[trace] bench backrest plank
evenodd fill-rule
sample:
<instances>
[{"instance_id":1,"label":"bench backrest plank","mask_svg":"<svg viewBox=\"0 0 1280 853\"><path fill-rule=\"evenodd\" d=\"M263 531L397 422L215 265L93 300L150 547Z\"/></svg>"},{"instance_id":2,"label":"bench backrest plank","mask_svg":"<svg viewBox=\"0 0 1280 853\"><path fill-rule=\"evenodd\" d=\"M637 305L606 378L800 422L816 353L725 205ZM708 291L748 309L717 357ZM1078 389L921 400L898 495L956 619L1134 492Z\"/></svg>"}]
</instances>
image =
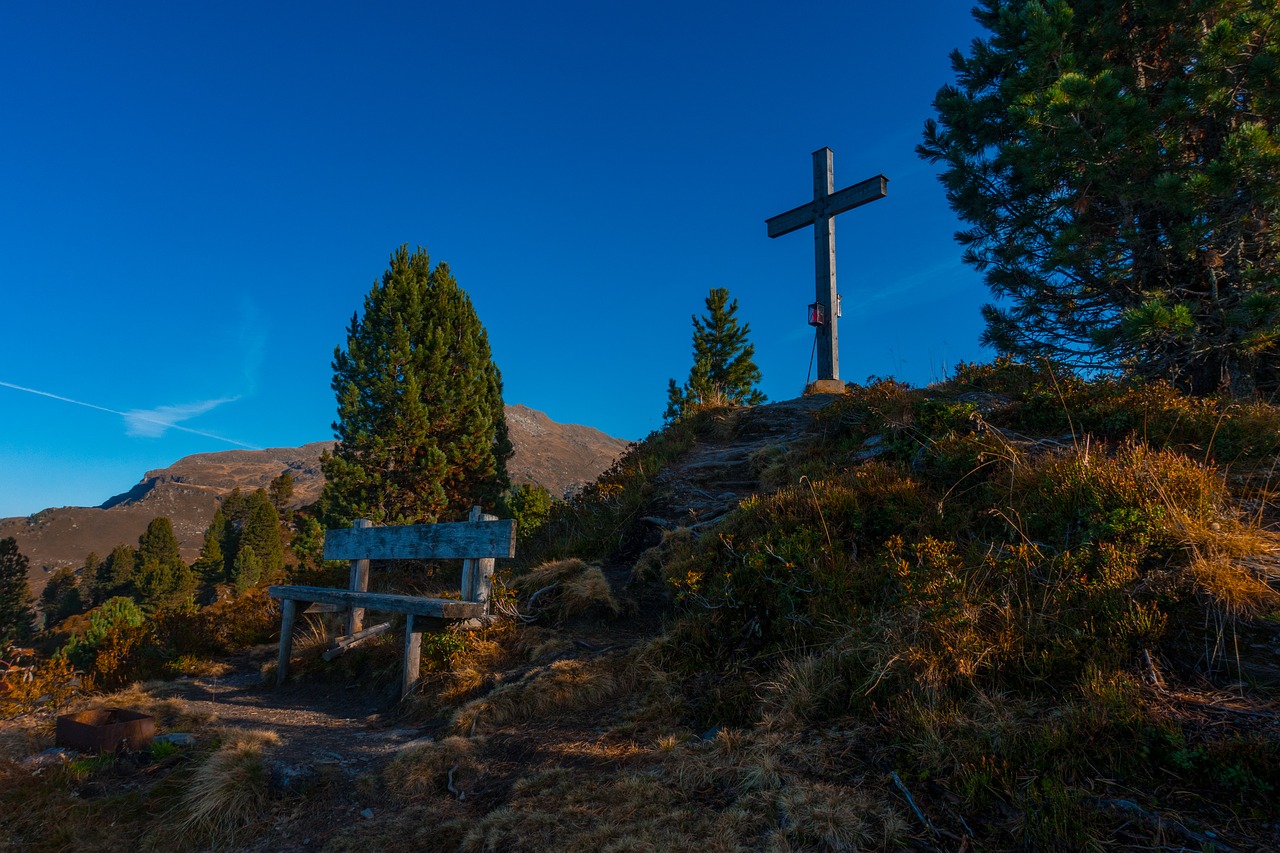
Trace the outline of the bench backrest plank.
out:
<instances>
[{"instance_id":1,"label":"bench backrest plank","mask_svg":"<svg viewBox=\"0 0 1280 853\"><path fill-rule=\"evenodd\" d=\"M515 556L515 520L493 521L459 522L402 526L333 529L326 531L324 553L325 560L510 558Z\"/></svg>"}]
</instances>

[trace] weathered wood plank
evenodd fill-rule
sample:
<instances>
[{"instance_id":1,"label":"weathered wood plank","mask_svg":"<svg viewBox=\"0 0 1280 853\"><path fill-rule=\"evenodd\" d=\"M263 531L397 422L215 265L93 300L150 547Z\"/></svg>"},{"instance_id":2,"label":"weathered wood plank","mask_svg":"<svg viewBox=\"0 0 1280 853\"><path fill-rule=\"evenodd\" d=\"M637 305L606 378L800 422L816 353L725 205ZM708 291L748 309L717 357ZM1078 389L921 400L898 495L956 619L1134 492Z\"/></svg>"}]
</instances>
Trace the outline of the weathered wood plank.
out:
<instances>
[{"instance_id":1,"label":"weathered wood plank","mask_svg":"<svg viewBox=\"0 0 1280 853\"><path fill-rule=\"evenodd\" d=\"M887 193L887 177L879 175L850 186L831 194L827 199L825 215L833 216L885 197Z\"/></svg>"},{"instance_id":2,"label":"weathered wood plank","mask_svg":"<svg viewBox=\"0 0 1280 853\"><path fill-rule=\"evenodd\" d=\"M467 619L481 615L485 611L482 605L450 599L423 598L414 596L364 592L309 586L271 586L267 589L271 596L284 601L317 601L357 607L380 612L392 612L452 620Z\"/></svg>"},{"instance_id":3,"label":"weathered wood plank","mask_svg":"<svg viewBox=\"0 0 1280 853\"><path fill-rule=\"evenodd\" d=\"M326 531L324 558L337 560L378 559L426 559L509 558L515 555L514 520L486 522L461 522L421 525L339 529Z\"/></svg>"},{"instance_id":4,"label":"weathered wood plank","mask_svg":"<svg viewBox=\"0 0 1280 853\"><path fill-rule=\"evenodd\" d=\"M825 322L816 338L815 360L818 379L839 379L837 297L835 254L835 219L826 212L829 196L834 192L833 152L825 147L813 153L814 206L820 213L813 225L815 260L815 301L824 306Z\"/></svg>"},{"instance_id":5,"label":"weathered wood plank","mask_svg":"<svg viewBox=\"0 0 1280 853\"><path fill-rule=\"evenodd\" d=\"M367 591L370 562L368 559L352 559L350 567L350 578L349 587L352 591L363 592ZM364 610L353 606L349 610L347 634L352 635L360 632L363 626ZM372 521L365 519L356 519L353 523L353 529L360 530L368 530L372 525Z\"/></svg>"},{"instance_id":6,"label":"weathered wood plank","mask_svg":"<svg viewBox=\"0 0 1280 853\"><path fill-rule=\"evenodd\" d=\"M297 610L297 600L284 599L281 604L282 621L278 656L277 677L276 682L278 687L283 685L288 673L291 654L293 632Z\"/></svg>"},{"instance_id":7,"label":"weathered wood plank","mask_svg":"<svg viewBox=\"0 0 1280 853\"><path fill-rule=\"evenodd\" d=\"M462 566L460 591L462 599L466 601L474 601L475 576L477 561L473 556L463 560ZM472 506L469 512L468 522L477 522L485 519L480 506ZM493 518L491 515L486 518Z\"/></svg>"},{"instance_id":8,"label":"weathered wood plank","mask_svg":"<svg viewBox=\"0 0 1280 853\"><path fill-rule=\"evenodd\" d=\"M492 580L495 569L495 560L491 558L476 559L473 581L472 594L466 598L470 601L482 605L488 613L491 594ZM495 520L496 516L484 515L481 520Z\"/></svg>"},{"instance_id":9,"label":"weathered wood plank","mask_svg":"<svg viewBox=\"0 0 1280 853\"><path fill-rule=\"evenodd\" d=\"M349 645L369 637L377 635L384 632L390 628L391 622L385 622L361 630L361 631L351 635L345 635L334 638L330 641L330 646L335 647Z\"/></svg>"},{"instance_id":10,"label":"weathered wood plank","mask_svg":"<svg viewBox=\"0 0 1280 853\"><path fill-rule=\"evenodd\" d=\"M405 651L402 678L401 698L407 697L418 687L420 675L422 624L415 625L415 616L411 614L406 617Z\"/></svg>"},{"instance_id":11,"label":"weathered wood plank","mask_svg":"<svg viewBox=\"0 0 1280 853\"><path fill-rule=\"evenodd\" d=\"M386 622L362 630L356 634L338 638L334 642L334 647L325 652L322 656L325 661L331 661L364 642L390 630L391 622Z\"/></svg>"},{"instance_id":12,"label":"weathered wood plank","mask_svg":"<svg viewBox=\"0 0 1280 853\"><path fill-rule=\"evenodd\" d=\"M304 614L311 614L330 613L348 609L331 603L313 603L301 612Z\"/></svg>"},{"instance_id":13,"label":"weathered wood plank","mask_svg":"<svg viewBox=\"0 0 1280 853\"><path fill-rule=\"evenodd\" d=\"M810 202L766 220L769 238L775 238L790 233L812 224L816 217L813 203Z\"/></svg>"}]
</instances>

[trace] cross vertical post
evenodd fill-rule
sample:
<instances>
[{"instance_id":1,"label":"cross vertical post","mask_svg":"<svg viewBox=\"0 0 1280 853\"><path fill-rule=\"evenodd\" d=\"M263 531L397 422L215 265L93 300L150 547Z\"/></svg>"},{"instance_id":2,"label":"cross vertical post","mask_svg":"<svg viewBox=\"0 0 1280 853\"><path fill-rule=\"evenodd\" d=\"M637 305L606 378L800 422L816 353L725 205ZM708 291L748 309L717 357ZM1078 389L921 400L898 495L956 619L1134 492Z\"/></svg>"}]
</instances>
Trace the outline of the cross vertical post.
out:
<instances>
[{"instance_id":1,"label":"cross vertical post","mask_svg":"<svg viewBox=\"0 0 1280 853\"><path fill-rule=\"evenodd\" d=\"M820 392L843 392L844 385L839 379L838 329L839 299L836 282L835 245L835 215L884 197L887 193L887 177L879 175L838 191L834 191L833 152L825 147L813 153L814 194L811 202L766 220L768 237L775 238L810 225L814 226L815 266L815 301L818 307L816 322L811 320L817 327L816 354L818 377L810 389Z\"/></svg>"},{"instance_id":2,"label":"cross vertical post","mask_svg":"<svg viewBox=\"0 0 1280 853\"><path fill-rule=\"evenodd\" d=\"M815 301L821 305L825 316L825 334L818 334L816 358L819 379L839 380L837 294L835 255L835 219L827 210L827 202L834 189L833 158L831 149L825 147L813 153L814 202L815 280Z\"/></svg>"}]
</instances>

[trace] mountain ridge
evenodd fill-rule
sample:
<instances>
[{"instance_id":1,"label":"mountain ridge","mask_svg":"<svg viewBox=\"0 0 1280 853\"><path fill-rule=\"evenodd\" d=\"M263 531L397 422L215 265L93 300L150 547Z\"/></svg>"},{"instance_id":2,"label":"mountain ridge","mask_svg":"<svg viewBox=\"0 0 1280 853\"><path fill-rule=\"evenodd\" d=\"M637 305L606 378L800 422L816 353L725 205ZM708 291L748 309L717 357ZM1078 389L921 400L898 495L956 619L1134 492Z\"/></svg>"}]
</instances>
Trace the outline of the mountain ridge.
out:
<instances>
[{"instance_id":1,"label":"mountain ridge","mask_svg":"<svg viewBox=\"0 0 1280 853\"><path fill-rule=\"evenodd\" d=\"M33 594L38 595L51 573L63 566L79 567L90 550L102 557L121 544L133 546L152 518L163 515L172 520L184 560L196 558L206 529L221 496L238 487L250 491L264 487L286 470L294 476L294 507L312 503L319 497L324 481L319 456L336 444L330 439L291 447L207 452L185 456L166 467L147 471L137 484L94 507L47 508L28 516L0 518L0 538L13 536L30 562L29 579ZM516 403L505 407L514 453L507 466L513 484L540 484L559 497L597 478L630 443L588 426L554 422L543 412Z\"/></svg>"}]
</instances>

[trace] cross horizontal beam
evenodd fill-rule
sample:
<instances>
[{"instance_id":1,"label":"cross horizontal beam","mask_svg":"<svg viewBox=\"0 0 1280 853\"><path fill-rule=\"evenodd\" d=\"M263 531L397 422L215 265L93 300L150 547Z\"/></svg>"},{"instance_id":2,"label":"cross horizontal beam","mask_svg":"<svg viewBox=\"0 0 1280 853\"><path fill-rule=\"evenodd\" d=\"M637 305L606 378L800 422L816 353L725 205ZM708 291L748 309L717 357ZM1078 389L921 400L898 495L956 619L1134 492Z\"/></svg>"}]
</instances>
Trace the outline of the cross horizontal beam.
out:
<instances>
[{"instance_id":1,"label":"cross horizontal beam","mask_svg":"<svg viewBox=\"0 0 1280 853\"><path fill-rule=\"evenodd\" d=\"M833 216L884 197L887 193L887 178L881 174L833 193L823 199L813 201L766 220L769 238L775 238L813 224L822 216Z\"/></svg>"}]
</instances>

